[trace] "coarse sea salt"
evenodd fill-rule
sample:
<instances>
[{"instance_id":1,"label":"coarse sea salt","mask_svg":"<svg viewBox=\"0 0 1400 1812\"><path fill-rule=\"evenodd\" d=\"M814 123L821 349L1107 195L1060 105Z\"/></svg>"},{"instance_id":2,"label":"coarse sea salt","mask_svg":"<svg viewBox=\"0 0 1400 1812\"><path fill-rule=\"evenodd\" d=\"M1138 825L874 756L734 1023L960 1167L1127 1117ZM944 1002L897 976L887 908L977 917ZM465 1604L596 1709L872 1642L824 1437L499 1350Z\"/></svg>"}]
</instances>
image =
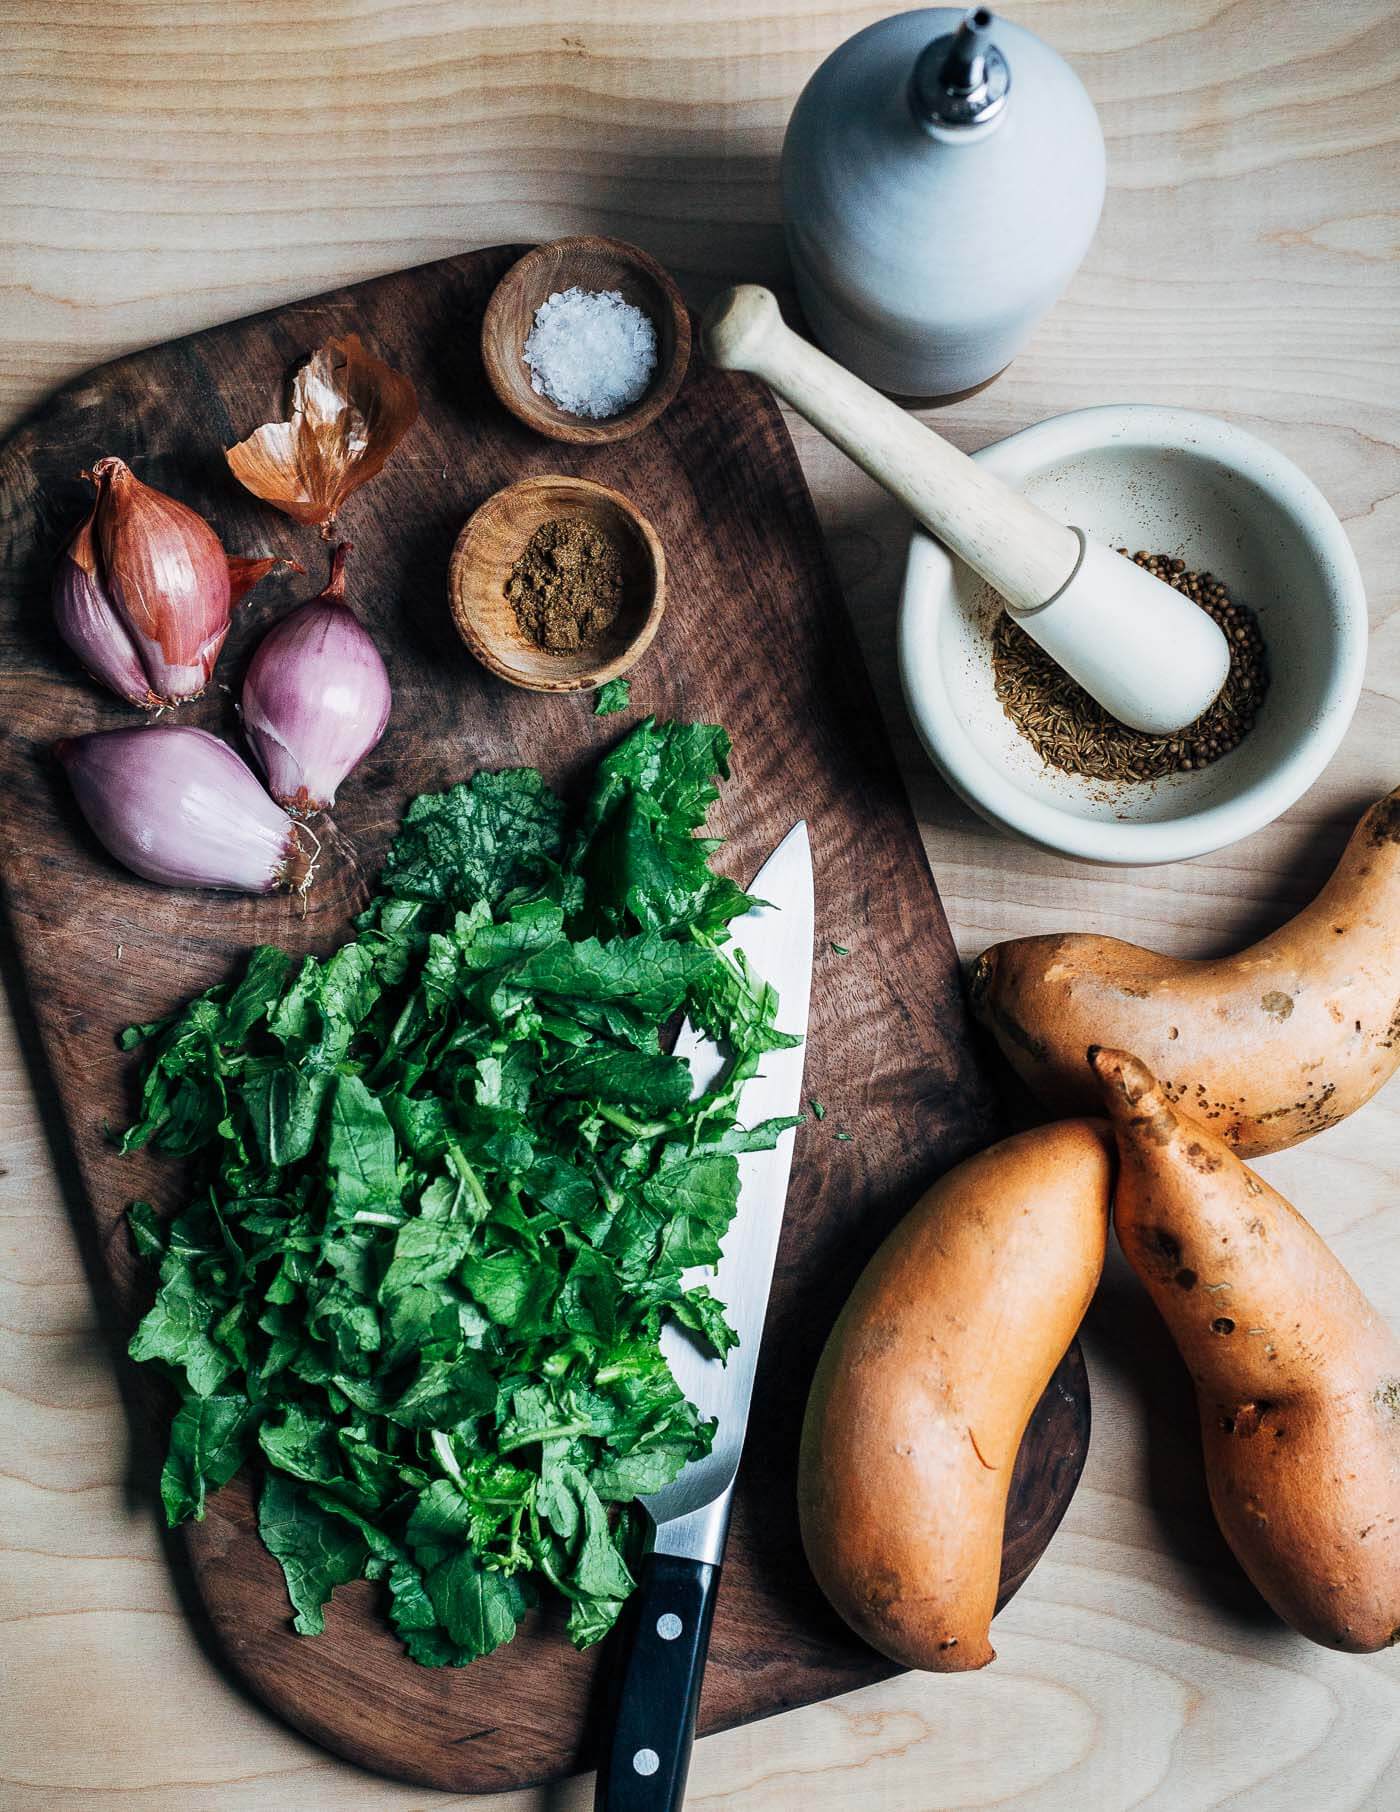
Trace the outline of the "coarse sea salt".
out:
<instances>
[{"instance_id":1,"label":"coarse sea salt","mask_svg":"<svg viewBox=\"0 0 1400 1812\"><path fill-rule=\"evenodd\" d=\"M568 413L595 419L613 416L642 398L657 365L657 337L653 322L642 310L627 302L619 291L590 292L576 286L553 294L538 309L522 352L531 374L532 388Z\"/></svg>"}]
</instances>

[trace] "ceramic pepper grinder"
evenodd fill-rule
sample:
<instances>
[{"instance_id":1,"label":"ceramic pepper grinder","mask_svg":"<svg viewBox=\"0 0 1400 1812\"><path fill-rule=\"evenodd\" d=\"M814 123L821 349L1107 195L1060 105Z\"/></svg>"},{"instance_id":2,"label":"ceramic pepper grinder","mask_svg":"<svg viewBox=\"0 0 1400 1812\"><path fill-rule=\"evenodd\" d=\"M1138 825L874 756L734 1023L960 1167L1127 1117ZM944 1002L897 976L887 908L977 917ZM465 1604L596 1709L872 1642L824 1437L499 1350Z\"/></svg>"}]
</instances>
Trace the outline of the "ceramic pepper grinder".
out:
<instances>
[{"instance_id":1,"label":"ceramic pepper grinder","mask_svg":"<svg viewBox=\"0 0 1400 1812\"><path fill-rule=\"evenodd\" d=\"M1068 283L1092 241L1106 189L1104 142L1094 107L1074 71L1039 38L984 9L929 8L902 14L866 28L837 48L815 72L793 111L782 154L782 184L786 234L801 305L815 338L838 361L881 390L908 398L943 399L978 386L1003 370Z\"/></svg>"}]
</instances>

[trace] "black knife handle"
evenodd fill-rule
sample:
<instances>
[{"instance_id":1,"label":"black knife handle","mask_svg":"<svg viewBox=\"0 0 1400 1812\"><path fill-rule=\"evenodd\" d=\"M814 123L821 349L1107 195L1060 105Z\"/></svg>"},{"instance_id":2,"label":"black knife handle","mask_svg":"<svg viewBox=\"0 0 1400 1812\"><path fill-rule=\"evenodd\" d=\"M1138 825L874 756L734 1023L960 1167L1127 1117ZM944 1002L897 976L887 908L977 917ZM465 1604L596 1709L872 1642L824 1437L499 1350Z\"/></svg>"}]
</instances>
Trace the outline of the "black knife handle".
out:
<instances>
[{"instance_id":1,"label":"black knife handle","mask_svg":"<svg viewBox=\"0 0 1400 1812\"><path fill-rule=\"evenodd\" d=\"M615 1641L619 1646L618 1669L609 1722L601 1745L594 1812L677 1812L683 1801L720 1571L719 1567L684 1558L652 1553L643 1559L637 1588Z\"/></svg>"}]
</instances>

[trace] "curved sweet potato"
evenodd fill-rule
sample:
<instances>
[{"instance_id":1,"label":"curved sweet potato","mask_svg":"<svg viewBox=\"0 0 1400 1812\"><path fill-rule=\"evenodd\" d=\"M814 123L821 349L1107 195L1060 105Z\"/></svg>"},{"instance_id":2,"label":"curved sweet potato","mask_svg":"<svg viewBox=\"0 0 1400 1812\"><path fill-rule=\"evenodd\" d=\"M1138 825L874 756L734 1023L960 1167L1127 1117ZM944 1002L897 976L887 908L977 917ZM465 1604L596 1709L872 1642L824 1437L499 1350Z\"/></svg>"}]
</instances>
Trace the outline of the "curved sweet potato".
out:
<instances>
[{"instance_id":1,"label":"curved sweet potato","mask_svg":"<svg viewBox=\"0 0 1400 1812\"><path fill-rule=\"evenodd\" d=\"M799 1475L799 1506L804 1546L817 1580L839 1613L871 1645L906 1665L943 1671L969 1671L994 1659L988 1631L996 1605L1006 1504L1015 1459L1030 1415L1080 1323L1101 1272L1106 1242L1113 1147L1102 1121L1076 1120L1016 1135L961 1164L934 1185L881 1247L855 1286L819 1361L805 1419Z\"/></svg>"},{"instance_id":2,"label":"curved sweet potato","mask_svg":"<svg viewBox=\"0 0 1400 1812\"><path fill-rule=\"evenodd\" d=\"M1400 796L1400 787L1365 813L1329 882L1311 905L1274 933L1238 954L1207 961L1175 960L1112 938L1078 934L1017 939L992 947L977 959L970 985L975 1012L996 1038L1005 1056L1050 1114L1093 1112L1098 1100L1083 1055L1090 1042L1133 1051L1148 1065L1180 1112L1217 1133L1242 1157L1286 1149L1362 1107L1400 1064Z\"/></svg>"},{"instance_id":3,"label":"curved sweet potato","mask_svg":"<svg viewBox=\"0 0 1400 1812\"><path fill-rule=\"evenodd\" d=\"M1113 1120L1122 1162L1114 1200L1114 1225L1127 1258L1153 1297L1196 1383L1209 1495L1221 1531L1247 1574L1278 1615L1311 1640L1335 1649L1370 1653L1400 1640L1400 1344L1310 1225L1218 1138L1185 1120L1141 1062L1121 1052L1096 1050L1090 1056Z\"/></svg>"}]
</instances>

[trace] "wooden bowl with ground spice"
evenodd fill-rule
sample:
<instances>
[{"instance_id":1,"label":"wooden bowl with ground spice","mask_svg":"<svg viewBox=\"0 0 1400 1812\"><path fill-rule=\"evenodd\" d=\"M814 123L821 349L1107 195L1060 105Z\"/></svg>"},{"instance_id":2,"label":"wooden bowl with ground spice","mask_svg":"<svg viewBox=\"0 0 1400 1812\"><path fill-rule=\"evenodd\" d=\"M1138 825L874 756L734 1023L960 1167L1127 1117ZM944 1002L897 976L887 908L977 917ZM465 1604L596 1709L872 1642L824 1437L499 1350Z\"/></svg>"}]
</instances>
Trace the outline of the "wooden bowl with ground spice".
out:
<instances>
[{"instance_id":1,"label":"wooden bowl with ground spice","mask_svg":"<svg viewBox=\"0 0 1400 1812\"><path fill-rule=\"evenodd\" d=\"M449 569L449 599L456 628L473 655L496 676L525 689L550 692L592 689L626 672L642 657L655 635L665 608L665 558L652 524L622 494L594 482L549 474L525 480L494 493L468 520L456 542Z\"/></svg>"}]
</instances>

